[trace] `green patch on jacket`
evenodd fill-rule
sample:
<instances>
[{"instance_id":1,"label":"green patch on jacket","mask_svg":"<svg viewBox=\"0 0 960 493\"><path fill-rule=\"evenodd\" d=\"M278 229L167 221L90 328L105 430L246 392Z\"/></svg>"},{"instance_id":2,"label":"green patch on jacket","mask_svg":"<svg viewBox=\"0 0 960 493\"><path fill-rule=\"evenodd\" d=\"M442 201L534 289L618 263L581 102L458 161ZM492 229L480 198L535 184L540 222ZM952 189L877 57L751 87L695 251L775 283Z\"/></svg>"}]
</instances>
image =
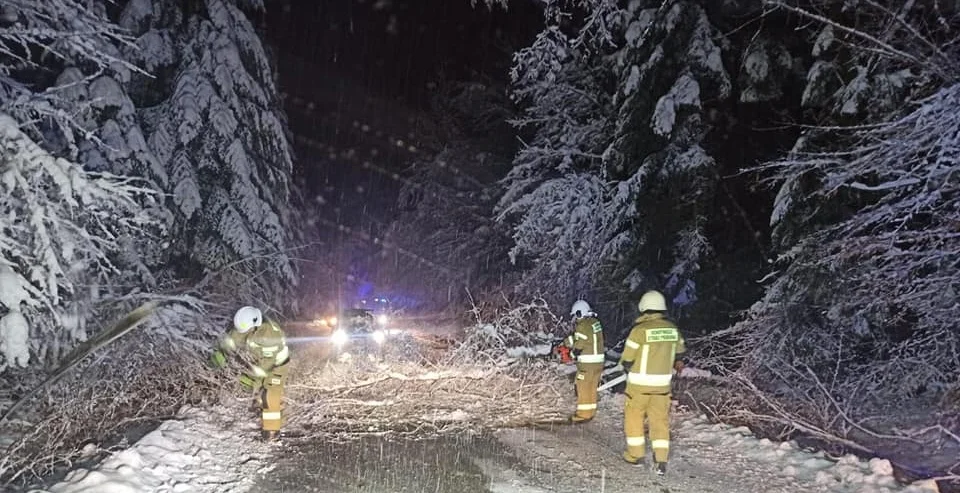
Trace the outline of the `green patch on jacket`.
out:
<instances>
[{"instance_id":1,"label":"green patch on jacket","mask_svg":"<svg viewBox=\"0 0 960 493\"><path fill-rule=\"evenodd\" d=\"M679 339L679 335L677 329L673 328L655 328L655 329L646 329L646 342L677 342Z\"/></svg>"}]
</instances>

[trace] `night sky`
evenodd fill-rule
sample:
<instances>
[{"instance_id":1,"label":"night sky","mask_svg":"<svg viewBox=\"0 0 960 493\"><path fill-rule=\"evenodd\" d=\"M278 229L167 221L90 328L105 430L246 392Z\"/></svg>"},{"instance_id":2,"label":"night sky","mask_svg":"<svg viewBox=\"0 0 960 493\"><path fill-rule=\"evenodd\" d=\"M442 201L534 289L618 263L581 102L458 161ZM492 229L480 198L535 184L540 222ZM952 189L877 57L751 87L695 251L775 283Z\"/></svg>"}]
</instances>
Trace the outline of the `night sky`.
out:
<instances>
[{"instance_id":1,"label":"night sky","mask_svg":"<svg viewBox=\"0 0 960 493\"><path fill-rule=\"evenodd\" d=\"M364 259L343 260L339 270L350 271L376 257L377 249L357 233L380 237L391 222L404 171L417 159L428 157L431 150L423 145L420 137L429 132L433 123L429 105L438 84L448 81L479 81L506 86L513 52L531 43L542 26L542 12L536 0L514 0L509 11L470 6L470 0L272 0L267 3L267 13L257 24L277 63L280 87L294 142L297 171L307 201L317 204L320 221L314 225L332 244L342 246L346 240L358 245L351 254ZM354 233L331 230L330 225L345 226Z\"/></svg>"},{"instance_id":2,"label":"night sky","mask_svg":"<svg viewBox=\"0 0 960 493\"><path fill-rule=\"evenodd\" d=\"M286 95L285 105L296 140L298 158L310 192L326 191L327 199L336 201L342 191L389 186L368 169L357 175L365 160L382 169L398 171L424 150L418 147L420 130L430 123L426 114L432 90L439 80L479 80L506 81L513 51L530 42L540 27L541 11L533 0L515 1L509 13L480 6L470 7L470 0L272 0L261 28L277 59L281 90Z\"/></svg>"}]
</instances>

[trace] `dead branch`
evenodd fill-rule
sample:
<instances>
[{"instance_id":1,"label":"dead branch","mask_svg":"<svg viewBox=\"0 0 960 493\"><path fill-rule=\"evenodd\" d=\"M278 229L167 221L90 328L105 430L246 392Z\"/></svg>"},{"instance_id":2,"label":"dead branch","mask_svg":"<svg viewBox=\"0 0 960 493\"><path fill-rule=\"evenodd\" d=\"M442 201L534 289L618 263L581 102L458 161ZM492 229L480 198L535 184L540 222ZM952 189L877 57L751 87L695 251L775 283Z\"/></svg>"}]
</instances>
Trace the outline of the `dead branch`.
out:
<instances>
[{"instance_id":1,"label":"dead branch","mask_svg":"<svg viewBox=\"0 0 960 493\"><path fill-rule=\"evenodd\" d=\"M904 51L900 50L881 40L867 33L844 25L820 15L808 11L804 9L787 4L779 0L765 0L765 3L787 10L837 29L869 42L875 45L884 51L888 56L898 58L923 66L928 66L929 64Z\"/></svg>"}]
</instances>

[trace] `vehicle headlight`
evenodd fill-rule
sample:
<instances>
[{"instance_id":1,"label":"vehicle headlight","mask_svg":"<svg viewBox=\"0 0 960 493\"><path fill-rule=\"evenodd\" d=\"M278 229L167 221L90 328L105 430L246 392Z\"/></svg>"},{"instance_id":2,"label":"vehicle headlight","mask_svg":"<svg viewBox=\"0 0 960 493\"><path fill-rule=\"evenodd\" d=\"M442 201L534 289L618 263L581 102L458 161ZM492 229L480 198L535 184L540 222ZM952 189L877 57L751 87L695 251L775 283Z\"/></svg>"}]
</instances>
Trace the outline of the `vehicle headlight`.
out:
<instances>
[{"instance_id":1,"label":"vehicle headlight","mask_svg":"<svg viewBox=\"0 0 960 493\"><path fill-rule=\"evenodd\" d=\"M345 330L340 329L336 329L333 333L331 337L332 342L337 346L341 346L345 344L349 339L348 335Z\"/></svg>"},{"instance_id":2,"label":"vehicle headlight","mask_svg":"<svg viewBox=\"0 0 960 493\"><path fill-rule=\"evenodd\" d=\"M327 319L327 324L328 322L330 326L336 326L338 321L337 317L331 317Z\"/></svg>"},{"instance_id":3,"label":"vehicle headlight","mask_svg":"<svg viewBox=\"0 0 960 493\"><path fill-rule=\"evenodd\" d=\"M377 330L372 333L372 337L378 344L382 344L385 342L386 338L386 333L382 330Z\"/></svg>"},{"instance_id":4,"label":"vehicle headlight","mask_svg":"<svg viewBox=\"0 0 960 493\"><path fill-rule=\"evenodd\" d=\"M380 325L385 325L388 323L389 319L387 315L383 314L382 314L378 316L377 320Z\"/></svg>"}]
</instances>

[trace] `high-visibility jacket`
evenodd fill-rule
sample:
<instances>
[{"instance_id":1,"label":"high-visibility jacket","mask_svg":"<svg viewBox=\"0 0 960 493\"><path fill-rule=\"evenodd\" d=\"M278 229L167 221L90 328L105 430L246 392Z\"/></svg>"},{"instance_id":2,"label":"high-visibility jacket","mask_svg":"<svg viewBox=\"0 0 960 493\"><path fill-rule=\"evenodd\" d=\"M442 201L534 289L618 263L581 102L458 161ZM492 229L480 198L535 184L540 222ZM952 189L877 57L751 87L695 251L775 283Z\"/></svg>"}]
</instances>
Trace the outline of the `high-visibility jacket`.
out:
<instances>
[{"instance_id":1,"label":"high-visibility jacket","mask_svg":"<svg viewBox=\"0 0 960 493\"><path fill-rule=\"evenodd\" d=\"M636 394L670 394L672 373L676 355L685 352L685 342L676 325L661 313L643 314L637 319L625 343L624 351L621 357L621 363L632 362L631 368L624 368L628 371L626 392L631 395Z\"/></svg>"},{"instance_id":2,"label":"high-visibility jacket","mask_svg":"<svg viewBox=\"0 0 960 493\"><path fill-rule=\"evenodd\" d=\"M602 325L598 319L594 317L585 317L577 320L574 332L564 340L563 344L568 347L578 352L577 363L603 363L605 350Z\"/></svg>"},{"instance_id":3,"label":"high-visibility jacket","mask_svg":"<svg viewBox=\"0 0 960 493\"><path fill-rule=\"evenodd\" d=\"M224 350L233 352L239 347L246 347L254 356L258 363L251 365L252 374L259 378L266 378L274 368L284 365L289 359L289 350L287 346L284 333L279 325L266 318L261 325L250 331L241 333L234 328L220 340L220 347Z\"/></svg>"}]
</instances>

